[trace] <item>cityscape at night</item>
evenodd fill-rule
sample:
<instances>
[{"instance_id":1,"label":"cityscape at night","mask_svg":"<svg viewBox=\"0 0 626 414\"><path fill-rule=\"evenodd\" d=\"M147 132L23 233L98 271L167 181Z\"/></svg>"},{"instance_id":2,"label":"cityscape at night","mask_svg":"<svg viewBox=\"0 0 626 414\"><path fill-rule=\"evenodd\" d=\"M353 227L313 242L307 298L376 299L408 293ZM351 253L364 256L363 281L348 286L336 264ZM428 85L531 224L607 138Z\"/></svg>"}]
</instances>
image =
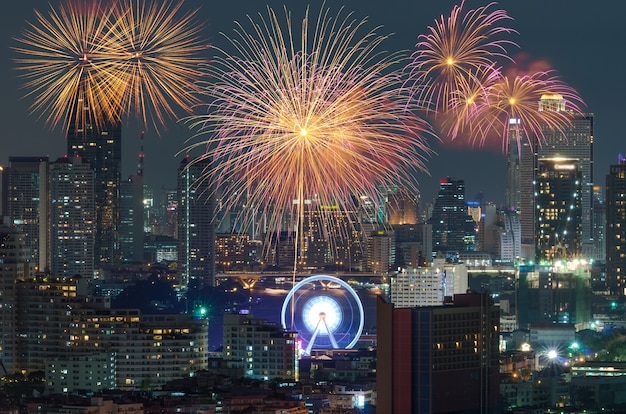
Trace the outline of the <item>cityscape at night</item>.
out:
<instances>
[{"instance_id":1,"label":"cityscape at night","mask_svg":"<svg viewBox=\"0 0 626 414\"><path fill-rule=\"evenodd\" d=\"M626 413L626 157L621 121L624 111L620 47L626 39L621 21L626 5L558 1L492 2L453 0L409 3L402 1L353 1L208 3L201 0L60 0L44 4L6 4L0 31L5 47L2 69L0 160L0 414L43 413L259 413L263 414L548 413Z\"/></svg>"}]
</instances>

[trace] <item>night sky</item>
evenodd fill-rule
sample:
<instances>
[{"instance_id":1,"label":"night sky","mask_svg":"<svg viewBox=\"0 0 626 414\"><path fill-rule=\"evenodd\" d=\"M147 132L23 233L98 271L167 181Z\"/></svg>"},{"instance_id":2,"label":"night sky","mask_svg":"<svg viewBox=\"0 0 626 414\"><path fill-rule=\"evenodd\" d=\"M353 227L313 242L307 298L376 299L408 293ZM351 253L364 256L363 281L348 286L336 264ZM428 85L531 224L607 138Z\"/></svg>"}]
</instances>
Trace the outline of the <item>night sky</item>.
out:
<instances>
[{"instance_id":1,"label":"night sky","mask_svg":"<svg viewBox=\"0 0 626 414\"><path fill-rule=\"evenodd\" d=\"M623 52L626 45L626 26L622 23L626 12L626 2L616 1L554 0L506 0L495 6L505 9L513 19L509 26L520 33L509 37L521 47L509 49L512 56L520 54L519 62L548 62L564 81L577 90L587 105L586 111L595 113L594 182L602 185L610 164L616 164L618 152L626 153L626 138L623 133L626 114L626 56ZM0 39L2 43L0 85L0 165L7 165L9 156L47 155L54 159L65 153L65 139L62 130L51 130L27 110L31 100L24 99L13 60L18 55L10 49L18 44L13 39L21 33L27 21L35 22L34 8L46 13L50 8L45 1L19 1L5 4L0 17ZM483 148L471 147L460 138L452 143L443 137L443 143L431 142L437 153L427 161L430 176L424 174L418 177L423 201L428 201L438 192L438 179L447 176L465 179L468 199L482 190L486 200L503 201L505 162L500 142L493 142ZM328 0L327 4L335 14L341 6L354 13L357 19L369 17L368 29L381 25L380 34L394 33L384 45L388 51L412 50L420 35L442 14L448 15L458 1L440 0L350 0L340 1ZM204 33L208 43L227 46L220 32L232 35L235 20L245 23L247 14L266 13L266 4L278 10L285 4L293 11L294 17L302 15L306 2L297 0L279 2L251 0L242 1L186 0L184 8L200 8L199 20L205 24ZM191 134L185 125L171 121L160 135L147 131L145 145L145 175L147 183L156 189L164 186L174 188L176 181L176 169L181 157L176 156ZM123 178L134 173L139 147L140 130L135 121L129 120L124 126ZM489 3L471 0L466 2L465 10ZM51 1L54 8L59 3Z\"/></svg>"}]
</instances>

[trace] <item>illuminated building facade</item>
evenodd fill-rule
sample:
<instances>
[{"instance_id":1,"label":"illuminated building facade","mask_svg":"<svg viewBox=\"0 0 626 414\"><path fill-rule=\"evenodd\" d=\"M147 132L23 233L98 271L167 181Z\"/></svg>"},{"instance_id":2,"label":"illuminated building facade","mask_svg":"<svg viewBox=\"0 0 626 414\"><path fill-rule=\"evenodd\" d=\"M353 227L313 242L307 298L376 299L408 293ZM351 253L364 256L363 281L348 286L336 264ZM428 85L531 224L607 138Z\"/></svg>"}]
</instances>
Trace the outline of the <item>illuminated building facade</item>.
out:
<instances>
[{"instance_id":1,"label":"illuminated building facade","mask_svg":"<svg viewBox=\"0 0 626 414\"><path fill-rule=\"evenodd\" d=\"M90 279L94 278L96 228L94 174L92 168L84 158L66 158L60 158L50 164L49 170L50 184L50 271L54 277L73 277L77 275Z\"/></svg>"},{"instance_id":2,"label":"illuminated building facade","mask_svg":"<svg viewBox=\"0 0 626 414\"><path fill-rule=\"evenodd\" d=\"M389 225L416 225L418 222L419 214L418 210L419 202L419 197L416 195L410 194L405 191L396 188L388 193L386 205L387 221Z\"/></svg>"},{"instance_id":3,"label":"illuminated building facade","mask_svg":"<svg viewBox=\"0 0 626 414\"><path fill-rule=\"evenodd\" d=\"M72 355L89 354L102 349L109 350L115 354L116 376L116 388L126 390L137 390L147 386L152 389L159 389L169 381L191 376L196 372L208 368L208 320L195 318L188 314L146 315L135 309L83 309L72 312L69 324L69 341L65 353L71 351Z\"/></svg>"},{"instance_id":4,"label":"illuminated building facade","mask_svg":"<svg viewBox=\"0 0 626 414\"><path fill-rule=\"evenodd\" d=\"M393 232L379 230L371 233L370 237L368 238L367 257L367 270L375 274L386 275L391 270L395 260L395 238Z\"/></svg>"},{"instance_id":5,"label":"illuminated building facade","mask_svg":"<svg viewBox=\"0 0 626 414\"><path fill-rule=\"evenodd\" d=\"M88 390L95 392L106 390L111 390L116 388L116 370L115 357L112 352L102 351L87 354L73 355L66 355L48 360L45 373L46 387L47 394L67 394L79 390Z\"/></svg>"},{"instance_id":6,"label":"illuminated building facade","mask_svg":"<svg viewBox=\"0 0 626 414\"><path fill-rule=\"evenodd\" d=\"M455 294L466 293L468 288L468 276L467 267L462 263L446 263L444 258L440 257L434 259L431 266L414 268L404 269L391 278L390 299L396 308L404 307L431 306L443 305L446 297L451 297Z\"/></svg>"},{"instance_id":7,"label":"illuminated building facade","mask_svg":"<svg viewBox=\"0 0 626 414\"><path fill-rule=\"evenodd\" d=\"M626 295L626 160L620 156L617 164L610 167L610 171L606 178L606 278L608 287L612 294Z\"/></svg>"},{"instance_id":8,"label":"illuminated building facade","mask_svg":"<svg viewBox=\"0 0 626 414\"><path fill-rule=\"evenodd\" d=\"M292 380L298 380L299 376L298 336L297 332L286 331L280 326L261 319L254 318L252 314L236 313L225 313L223 327L223 357L229 368L242 369L244 377L265 380L277 379Z\"/></svg>"},{"instance_id":9,"label":"illuminated building facade","mask_svg":"<svg viewBox=\"0 0 626 414\"><path fill-rule=\"evenodd\" d=\"M19 228L24 235L26 244L30 257L30 262L43 272L49 264L48 259L48 196L47 192L48 180L48 157L9 157L9 166L5 171L7 183L7 210L4 214L9 217L11 224Z\"/></svg>"},{"instance_id":10,"label":"illuminated building facade","mask_svg":"<svg viewBox=\"0 0 626 414\"><path fill-rule=\"evenodd\" d=\"M582 253L582 245L581 241L583 224L582 209L582 177L578 167L578 159L551 158L538 160L538 168L535 180L535 208L536 260L540 261L567 260L580 257Z\"/></svg>"},{"instance_id":11,"label":"illuminated building facade","mask_svg":"<svg viewBox=\"0 0 626 414\"><path fill-rule=\"evenodd\" d=\"M432 241L432 257L436 256L438 252L445 252L456 253L468 250L473 250L474 246L468 244L468 236L473 236L474 228L474 224L472 218L468 215L467 206L465 199L465 185L463 180L456 180L449 177L440 180L440 189L437 198L435 202L430 221L432 225L433 234Z\"/></svg>"},{"instance_id":12,"label":"illuminated building facade","mask_svg":"<svg viewBox=\"0 0 626 414\"><path fill-rule=\"evenodd\" d=\"M215 248L216 264L220 270L226 271L233 270L250 270L259 266L260 262L262 247L261 242L256 240L252 240L249 234L219 233L216 236Z\"/></svg>"},{"instance_id":13,"label":"illuminated building facade","mask_svg":"<svg viewBox=\"0 0 626 414\"><path fill-rule=\"evenodd\" d=\"M206 177L210 167L210 163L208 159L192 160L186 157L180 163L178 171L178 195L179 199L178 210L178 262L184 287L191 285L196 287L213 286L215 282L215 200L211 180Z\"/></svg>"},{"instance_id":14,"label":"illuminated building facade","mask_svg":"<svg viewBox=\"0 0 626 414\"><path fill-rule=\"evenodd\" d=\"M421 413L473 413L496 412L499 392L499 307L494 305L487 294L462 294L454 296L452 303L442 306L399 308L379 297L377 303L377 412L392 414Z\"/></svg>"},{"instance_id":15,"label":"illuminated building facade","mask_svg":"<svg viewBox=\"0 0 626 414\"><path fill-rule=\"evenodd\" d=\"M593 191L593 239L594 245L593 254L591 257L593 260L605 262L606 258L606 209L604 189L600 186L594 184Z\"/></svg>"},{"instance_id":16,"label":"illuminated building facade","mask_svg":"<svg viewBox=\"0 0 626 414\"><path fill-rule=\"evenodd\" d=\"M580 237L581 253L586 257L591 257L593 253L593 218L592 214L593 202L593 185L594 181L593 174L594 167L593 158L593 150L594 136L593 127L594 115L590 113L578 114L568 110L565 105L565 100L559 95L544 95L539 102L539 111L563 111L568 112L571 125L565 127L563 132L552 130L544 130L544 139L537 147L536 153L539 159L552 158L567 158L577 160L578 170L580 174L581 188L581 215L582 219Z\"/></svg>"},{"instance_id":17,"label":"illuminated building facade","mask_svg":"<svg viewBox=\"0 0 626 414\"><path fill-rule=\"evenodd\" d=\"M67 137L67 154L70 158L79 157L87 161L92 169L94 191L93 196L95 209L93 222L95 239L94 250L94 256L97 264L114 263L118 257L117 246L120 201L119 197L122 166L122 139L121 126L120 122L106 123L99 129L91 124L88 113L80 123L72 122L69 127ZM85 112L89 111L89 107L85 105Z\"/></svg>"},{"instance_id":18,"label":"illuminated building facade","mask_svg":"<svg viewBox=\"0 0 626 414\"><path fill-rule=\"evenodd\" d=\"M85 297L90 281L86 278L62 278L38 277L34 279L18 280L15 286L16 292L16 324L17 350L15 370L23 370L28 372L39 371L45 371L48 360L65 354L70 351L67 347L68 335L68 329L70 320L69 311L85 306L94 306L95 299Z\"/></svg>"}]
</instances>

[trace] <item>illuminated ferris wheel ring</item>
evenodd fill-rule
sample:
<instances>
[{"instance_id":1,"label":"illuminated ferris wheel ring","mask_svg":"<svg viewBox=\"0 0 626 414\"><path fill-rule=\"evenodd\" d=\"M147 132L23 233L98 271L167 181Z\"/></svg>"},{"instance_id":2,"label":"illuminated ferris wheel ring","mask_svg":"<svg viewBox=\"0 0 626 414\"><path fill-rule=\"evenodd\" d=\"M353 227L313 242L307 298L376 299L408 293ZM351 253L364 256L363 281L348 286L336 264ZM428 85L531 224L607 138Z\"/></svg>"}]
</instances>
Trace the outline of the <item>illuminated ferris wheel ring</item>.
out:
<instances>
[{"instance_id":1,"label":"illuminated ferris wheel ring","mask_svg":"<svg viewBox=\"0 0 626 414\"><path fill-rule=\"evenodd\" d=\"M312 295L299 310L300 322L296 328L303 339L307 342L306 353L309 354L317 338L325 337L333 348L339 348L341 343L349 342L344 349L349 349L354 347L358 341L362 332L364 324L364 312L361 300L349 284L339 278L327 275L314 275L306 278L294 285L285 298L281 312L281 324L284 329L294 329L294 325L289 328L286 322L287 316L290 311L290 303L295 307L296 294L301 293L309 285L316 282L328 286L333 283L338 284L347 293L347 297L352 298L350 308L353 314L346 318L339 302L328 294ZM354 333L347 332L339 333L337 331L347 327L346 331L352 331L352 325L356 326L358 321L358 326ZM339 340L335 339L335 334L344 335ZM294 324L295 315L292 315L292 324Z\"/></svg>"}]
</instances>

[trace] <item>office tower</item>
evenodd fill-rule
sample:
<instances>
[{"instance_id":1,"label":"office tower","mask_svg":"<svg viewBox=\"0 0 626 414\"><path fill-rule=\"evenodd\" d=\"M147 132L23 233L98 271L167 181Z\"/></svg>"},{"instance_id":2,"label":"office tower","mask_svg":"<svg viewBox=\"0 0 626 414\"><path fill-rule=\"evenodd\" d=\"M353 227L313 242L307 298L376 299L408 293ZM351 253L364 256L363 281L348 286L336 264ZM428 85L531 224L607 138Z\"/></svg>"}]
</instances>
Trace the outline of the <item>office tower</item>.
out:
<instances>
[{"instance_id":1,"label":"office tower","mask_svg":"<svg viewBox=\"0 0 626 414\"><path fill-rule=\"evenodd\" d=\"M593 185L593 205L592 209L593 213L593 237L594 247L591 259L603 262L606 260L606 212L605 195L602 187L598 185Z\"/></svg>"},{"instance_id":2,"label":"office tower","mask_svg":"<svg viewBox=\"0 0 626 414\"><path fill-rule=\"evenodd\" d=\"M626 161L620 154L617 165L611 165L609 173L606 177L606 277L608 287L612 294L626 295Z\"/></svg>"},{"instance_id":3,"label":"office tower","mask_svg":"<svg viewBox=\"0 0 626 414\"><path fill-rule=\"evenodd\" d=\"M17 227L0 224L0 280L0 365L3 369L2 375L14 373L18 366L17 331L16 327L17 321L17 301L16 282L30 277L28 252L25 242L25 236Z\"/></svg>"},{"instance_id":4,"label":"office tower","mask_svg":"<svg viewBox=\"0 0 626 414\"><path fill-rule=\"evenodd\" d=\"M449 177L440 180L440 189L435 203L430 221L433 231L433 247L432 257L436 256L438 252L448 253L452 254L473 249L467 242L467 237L473 235L474 230L473 226L473 222L467 212L467 207L465 199L465 186L463 180L456 180Z\"/></svg>"},{"instance_id":5,"label":"office tower","mask_svg":"<svg viewBox=\"0 0 626 414\"><path fill-rule=\"evenodd\" d=\"M582 177L577 159L553 158L545 159L539 158L535 182L536 260L541 261L566 260L580 257L582 250L582 245L581 241L583 221L582 212Z\"/></svg>"},{"instance_id":6,"label":"office tower","mask_svg":"<svg viewBox=\"0 0 626 414\"><path fill-rule=\"evenodd\" d=\"M7 210L5 215L9 217L11 224L17 226L24 235L26 244L32 265L37 267L39 271L44 271L49 264L48 257L48 196L47 192L48 180L48 157L9 157L9 166L6 171L7 179Z\"/></svg>"},{"instance_id":7,"label":"office tower","mask_svg":"<svg viewBox=\"0 0 626 414\"><path fill-rule=\"evenodd\" d=\"M379 297L377 301L377 412L389 414L425 413L479 413L496 412L499 392L499 354L498 350L500 309L493 303L487 294L455 294L452 303L442 306L431 306L408 308L399 308Z\"/></svg>"},{"instance_id":8,"label":"office tower","mask_svg":"<svg viewBox=\"0 0 626 414\"><path fill-rule=\"evenodd\" d=\"M553 265L545 266L520 266L516 278L516 309L519 328L526 329L533 323L556 323L575 324L580 328L585 327L585 324L591 321L591 301L592 297L591 286L591 271L588 264L573 261L569 262L558 262Z\"/></svg>"},{"instance_id":9,"label":"office tower","mask_svg":"<svg viewBox=\"0 0 626 414\"><path fill-rule=\"evenodd\" d=\"M117 228L119 221L119 195L121 178L122 160L121 124L117 122L105 122L100 129L91 124L90 108L81 101L78 105L84 105L86 115L79 121L72 122L68 130L67 139L67 156L71 158L78 156L87 161L91 167L93 172L95 211L94 219L95 231L94 257L97 265L115 262L118 256L116 251L118 239Z\"/></svg>"},{"instance_id":10,"label":"office tower","mask_svg":"<svg viewBox=\"0 0 626 414\"><path fill-rule=\"evenodd\" d=\"M120 262L132 262L139 263L144 261L144 212L144 181L143 177L144 165L143 140L143 132L142 134L142 148L139 154L138 161L138 168L136 174L132 175L120 184L120 203L119 238L118 242L119 244Z\"/></svg>"},{"instance_id":11,"label":"office tower","mask_svg":"<svg viewBox=\"0 0 626 414\"><path fill-rule=\"evenodd\" d=\"M419 196L412 194L410 194L403 190L398 188L394 188L388 192L386 205L387 215L387 222L391 225L405 225L403 224L413 225L417 224L419 219L419 214L418 210L419 202Z\"/></svg>"},{"instance_id":12,"label":"office tower","mask_svg":"<svg viewBox=\"0 0 626 414\"><path fill-rule=\"evenodd\" d=\"M568 110L564 99L559 95L544 95L539 102L539 111L562 111L569 112L570 125L565 127L564 131L544 130L544 141L540 142L536 151L538 158L554 158L558 157L578 160L578 168L581 174L581 184L582 190L581 203L582 215L581 242L582 254L586 257L591 257L593 250L593 228L592 213L593 191L593 125L594 115L590 113L578 114Z\"/></svg>"},{"instance_id":13,"label":"office tower","mask_svg":"<svg viewBox=\"0 0 626 414\"><path fill-rule=\"evenodd\" d=\"M94 278L94 261L95 230L94 181L93 170L87 160L78 157L72 158L63 157L49 164L50 218L50 269L53 276L58 277L72 277L78 275L90 279Z\"/></svg>"},{"instance_id":14,"label":"office tower","mask_svg":"<svg viewBox=\"0 0 626 414\"><path fill-rule=\"evenodd\" d=\"M179 269L181 273L184 286L204 287L214 285L215 271L215 201L211 179L207 176L210 168L210 161L206 159L191 160L187 156L181 161L178 171L178 240L179 246L178 253Z\"/></svg>"},{"instance_id":15,"label":"office tower","mask_svg":"<svg viewBox=\"0 0 626 414\"><path fill-rule=\"evenodd\" d=\"M228 367L241 370L244 377L263 380L279 379L290 380L299 380L298 333L285 330L280 326L255 317L248 313L225 313L223 325L223 357Z\"/></svg>"},{"instance_id":16,"label":"office tower","mask_svg":"<svg viewBox=\"0 0 626 414\"><path fill-rule=\"evenodd\" d=\"M446 263L445 258L441 256L434 259L430 266L404 269L391 278L390 295L390 300L396 308L423 306L432 306L443 305L446 297L452 297L456 294L466 293L468 288L468 276L467 267L462 263Z\"/></svg>"},{"instance_id":17,"label":"office tower","mask_svg":"<svg viewBox=\"0 0 626 414\"><path fill-rule=\"evenodd\" d=\"M523 120L515 118L509 120L509 140L507 150L507 182L505 196L505 209L519 214L520 228L521 232L519 237L522 244L520 253L524 258L534 259L534 192L533 183L535 174L536 162L535 152L536 144L533 136L529 142L529 137L524 136L522 125Z\"/></svg>"}]
</instances>

